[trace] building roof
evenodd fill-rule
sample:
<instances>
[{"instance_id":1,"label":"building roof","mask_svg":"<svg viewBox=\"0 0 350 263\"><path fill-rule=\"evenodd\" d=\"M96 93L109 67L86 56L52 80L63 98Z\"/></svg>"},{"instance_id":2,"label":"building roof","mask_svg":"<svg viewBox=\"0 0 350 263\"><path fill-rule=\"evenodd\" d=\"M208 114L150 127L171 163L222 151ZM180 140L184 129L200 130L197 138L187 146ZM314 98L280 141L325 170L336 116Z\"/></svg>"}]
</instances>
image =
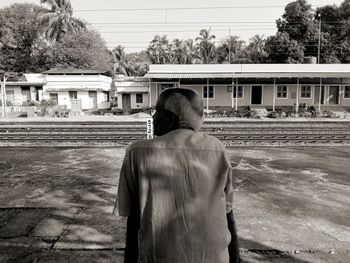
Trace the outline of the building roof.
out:
<instances>
[{"instance_id":1,"label":"building roof","mask_svg":"<svg viewBox=\"0 0 350 263\"><path fill-rule=\"evenodd\" d=\"M150 65L150 69L145 76L147 78L167 79L204 78L293 78L301 77L306 78L350 78L350 64L203 64L183 65L163 64L161 65Z\"/></svg>"},{"instance_id":2,"label":"building roof","mask_svg":"<svg viewBox=\"0 0 350 263\"><path fill-rule=\"evenodd\" d=\"M42 86L46 84L46 82L6 82L6 86Z\"/></svg>"},{"instance_id":3,"label":"building roof","mask_svg":"<svg viewBox=\"0 0 350 263\"><path fill-rule=\"evenodd\" d=\"M108 72L104 70L88 69L78 69L74 68L62 69L54 68L47 71L43 72L43 74L48 74L48 75L52 74L55 75L66 74L77 75L88 74L90 75L105 74Z\"/></svg>"}]
</instances>

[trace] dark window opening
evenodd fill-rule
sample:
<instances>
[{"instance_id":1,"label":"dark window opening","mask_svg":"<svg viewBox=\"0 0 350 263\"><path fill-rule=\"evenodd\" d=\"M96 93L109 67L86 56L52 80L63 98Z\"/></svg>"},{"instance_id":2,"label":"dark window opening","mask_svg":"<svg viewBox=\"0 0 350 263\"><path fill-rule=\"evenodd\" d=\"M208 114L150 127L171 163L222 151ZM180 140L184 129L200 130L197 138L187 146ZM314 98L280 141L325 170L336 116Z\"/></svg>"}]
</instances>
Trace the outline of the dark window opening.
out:
<instances>
[{"instance_id":1,"label":"dark window opening","mask_svg":"<svg viewBox=\"0 0 350 263\"><path fill-rule=\"evenodd\" d=\"M287 93L288 87L286 86L277 86L277 98L287 98Z\"/></svg>"},{"instance_id":2,"label":"dark window opening","mask_svg":"<svg viewBox=\"0 0 350 263\"><path fill-rule=\"evenodd\" d=\"M203 98L214 98L214 86L204 86L203 89Z\"/></svg>"},{"instance_id":3,"label":"dark window opening","mask_svg":"<svg viewBox=\"0 0 350 263\"><path fill-rule=\"evenodd\" d=\"M136 103L143 103L143 94L136 94Z\"/></svg>"}]
</instances>

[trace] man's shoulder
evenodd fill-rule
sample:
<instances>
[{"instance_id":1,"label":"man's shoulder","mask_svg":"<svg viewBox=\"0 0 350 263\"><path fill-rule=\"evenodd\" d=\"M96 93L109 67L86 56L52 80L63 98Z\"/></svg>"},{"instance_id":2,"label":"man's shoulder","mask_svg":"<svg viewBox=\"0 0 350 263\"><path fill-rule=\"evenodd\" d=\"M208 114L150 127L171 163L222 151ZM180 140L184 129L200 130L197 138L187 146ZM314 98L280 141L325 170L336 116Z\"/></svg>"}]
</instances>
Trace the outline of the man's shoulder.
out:
<instances>
[{"instance_id":1,"label":"man's shoulder","mask_svg":"<svg viewBox=\"0 0 350 263\"><path fill-rule=\"evenodd\" d=\"M206 148L218 151L226 151L226 149L224 145L219 139L214 136L210 135L206 133L201 133L203 137L203 142L205 142L205 144Z\"/></svg>"}]
</instances>

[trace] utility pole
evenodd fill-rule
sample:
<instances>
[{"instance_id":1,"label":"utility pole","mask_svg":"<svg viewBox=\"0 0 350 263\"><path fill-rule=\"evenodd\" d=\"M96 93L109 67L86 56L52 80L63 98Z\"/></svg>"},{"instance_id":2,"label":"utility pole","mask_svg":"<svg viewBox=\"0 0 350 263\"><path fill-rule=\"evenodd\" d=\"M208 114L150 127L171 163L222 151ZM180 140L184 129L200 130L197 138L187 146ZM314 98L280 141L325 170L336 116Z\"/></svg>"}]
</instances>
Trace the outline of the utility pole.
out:
<instances>
[{"instance_id":1,"label":"utility pole","mask_svg":"<svg viewBox=\"0 0 350 263\"><path fill-rule=\"evenodd\" d=\"M0 71L0 76L4 77L3 78L3 79L1 77L0 82L0 91L1 97L0 97L2 113L2 117L5 117L5 109L4 96L5 88L2 86L4 86L2 80L6 80L5 79L5 73L4 71Z\"/></svg>"},{"instance_id":2,"label":"utility pole","mask_svg":"<svg viewBox=\"0 0 350 263\"><path fill-rule=\"evenodd\" d=\"M229 49L229 64L231 64L231 48L230 35L231 37L230 26L229 28L229 37L228 41Z\"/></svg>"},{"instance_id":3,"label":"utility pole","mask_svg":"<svg viewBox=\"0 0 350 263\"><path fill-rule=\"evenodd\" d=\"M7 81L6 73L4 73L3 78L3 83L1 83L1 94L2 110L2 117L6 117L6 87L5 89L6 85L6 79Z\"/></svg>"},{"instance_id":4,"label":"utility pole","mask_svg":"<svg viewBox=\"0 0 350 263\"><path fill-rule=\"evenodd\" d=\"M319 34L318 39L318 64L320 64L320 56L321 40L321 22L322 24L321 19L321 15L319 12L319 30L318 34L319 32L318 36Z\"/></svg>"}]
</instances>

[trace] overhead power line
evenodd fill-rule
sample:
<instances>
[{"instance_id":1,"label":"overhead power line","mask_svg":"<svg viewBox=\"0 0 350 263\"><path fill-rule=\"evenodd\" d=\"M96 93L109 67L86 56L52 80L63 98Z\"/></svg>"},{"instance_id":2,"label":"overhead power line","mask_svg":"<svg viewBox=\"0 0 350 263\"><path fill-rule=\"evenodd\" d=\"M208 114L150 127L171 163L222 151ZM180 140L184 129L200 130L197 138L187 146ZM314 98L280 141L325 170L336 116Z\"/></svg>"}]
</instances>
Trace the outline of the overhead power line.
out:
<instances>
[{"instance_id":1,"label":"overhead power line","mask_svg":"<svg viewBox=\"0 0 350 263\"><path fill-rule=\"evenodd\" d=\"M177 31L161 30L155 31L153 30L147 31L143 30L145 31L117 31L99 32L104 34L107 33L152 33L156 34L160 32L165 33L174 33L181 32L179 33L194 32L198 32L198 30L175 30ZM272 30L277 28L258 28L261 30ZM227 32L227 30L215 30L215 32ZM251 28L247 29L242 28L238 29L233 29L236 30L251 30Z\"/></svg>"},{"instance_id":2,"label":"overhead power line","mask_svg":"<svg viewBox=\"0 0 350 263\"><path fill-rule=\"evenodd\" d=\"M161 8L129 8L107 9L78 9L74 11L77 12L116 12L135 11L164 11L191 10L203 10L224 9L258 9L279 8L283 8L286 6L284 5L253 5L245 6L241 5L243 6L222 6L200 7L175 7L165 8L167 7ZM315 7L320 7L323 5L312 5Z\"/></svg>"},{"instance_id":3,"label":"overhead power line","mask_svg":"<svg viewBox=\"0 0 350 263\"><path fill-rule=\"evenodd\" d=\"M246 25L253 24L276 24L276 21L166 21L168 22L162 21L153 21L155 22L147 21L141 21L139 22L93 22L88 24L93 25L155 25L178 25L180 26L185 25L208 24L206 25L219 24L229 25L233 24L237 25L240 24L244 25L245 23ZM330 24L346 24L342 21L324 21L325 23ZM304 25L304 23L298 22L287 22L286 26L291 25Z\"/></svg>"},{"instance_id":4,"label":"overhead power line","mask_svg":"<svg viewBox=\"0 0 350 263\"><path fill-rule=\"evenodd\" d=\"M95 25L112 25L116 24L125 25L123 24L132 25L145 25L143 24L152 25L156 25L161 24L159 25L170 24L175 24L179 25L186 24L216 24L214 23L223 24L274 24L277 22L273 21L254 21L256 22L250 21L172 21L168 21L166 22L162 21L158 21L150 22L143 21L139 22L106 22L94 23L90 23L88 24Z\"/></svg>"}]
</instances>

